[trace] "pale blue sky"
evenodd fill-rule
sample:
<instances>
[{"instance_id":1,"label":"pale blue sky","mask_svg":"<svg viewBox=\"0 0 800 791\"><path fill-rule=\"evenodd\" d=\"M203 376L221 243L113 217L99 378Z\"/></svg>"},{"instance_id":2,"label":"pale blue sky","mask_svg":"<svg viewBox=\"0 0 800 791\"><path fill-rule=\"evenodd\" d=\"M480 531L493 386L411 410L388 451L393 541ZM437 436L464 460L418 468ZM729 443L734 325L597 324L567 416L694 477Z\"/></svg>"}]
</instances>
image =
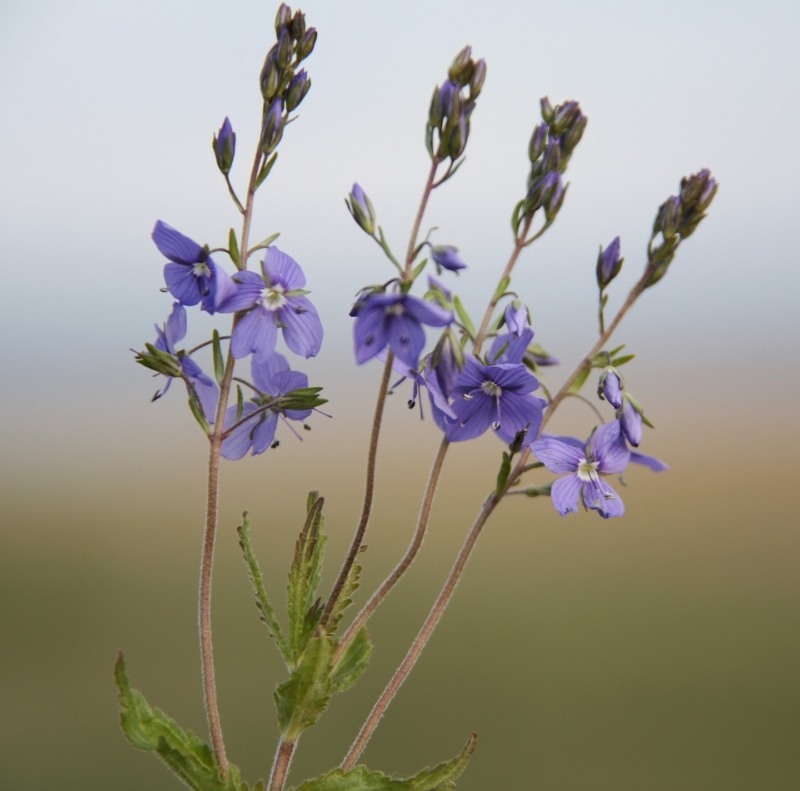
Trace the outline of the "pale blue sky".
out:
<instances>
[{"instance_id":1,"label":"pale blue sky","mask_svg":"<svg viewBox=\"0 0 800 791\"><path fill-rule=\"evenodd\" d=\"M746 360L787 386L795 373L778 359L795 354L798 271L793 236L800 171L796 149L799 11L788 2L736 3L574 2L508 4L308 2L303 7L321 37L308 67L314 84L297 122L287 132L267 194L259 196L256 233L282 232L280 244L304 266L329 334L319 371L347 372L351 364L347 309L357 288L389 276L375 249L357 230L344 209L343 197L355 179L368 189L390 241L402 249L425 174L423 125L432 86L441 80L452 55L467 41L488 63L488 79L475 114L466 165L455 181L435 195L427 221L439 226L438 240L458 245L471 268L457 283L467 304L477 312L509 248L508 214L524 188L527 142L541 96L579 99L591 121L568 175L572 183L563 215L523 266L514 284L531 304L538 336L564 360L577 359L594 329L593 269L597 246L620 233L626 262L622 286L636 278L653 213L683 175L709 166L722 185L709 220L681 251L673 271L628 323L628 333L671 370L708 371L718 387L741 380L734 363ZM79 2L6 3L0 28L0 140L5 162L0 207L0 233L5 243L3 357L27 378L14 406L37 404L44 384L58 380L63 405L95 398L142 398L126 349L150 338L152 323L163 319L170 301L159 293L161 260L148 235L159 217L202 242L219 245L237 219L210 154L210 138L227 113L239 135L240 178L254 142L259 108L257 75L272 38L273 4L258 2ZM69 372L77 360L83 376L77 381Z\"/></svg>"}]
</instances>

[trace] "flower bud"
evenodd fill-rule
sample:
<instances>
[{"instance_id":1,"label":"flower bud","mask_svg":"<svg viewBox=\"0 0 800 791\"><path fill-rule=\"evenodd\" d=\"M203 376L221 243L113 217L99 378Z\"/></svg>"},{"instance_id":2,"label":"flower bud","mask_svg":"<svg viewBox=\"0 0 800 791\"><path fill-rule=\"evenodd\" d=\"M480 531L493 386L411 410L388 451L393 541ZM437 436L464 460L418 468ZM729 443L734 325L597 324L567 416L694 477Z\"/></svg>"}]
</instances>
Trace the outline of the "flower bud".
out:
<instances>
[{"instance_id":1,"label":"flower bud","mask_svg":"<svg viewBox=\"0 0 800 791\"><path fill-rule=\"evenodd\" d=\"M579 143L585 131L588 122L588 118L580 112L570 127L562 137L561 140L562 153L569 156Z\"/></svg>"},{"instance_id":2,"label":"flower bud","mask_svg":"<svg viewBox=\"0 0 800 791\"><path fill-rule=\"evenodd\" d=\"M277 94L281 76L281 70L278 65L277 60L277 48L273 46L266 56L260 77L260 83L263 100L267 102L271 102Z\"/></svg>"},{"instance_id":3,"label":"flower bud","mask_svg":"<svg viewBox=\"0 0 800 791\"><path fill-rule=\"evenodd\" d=\"M532 163L536 162L541 156L545 150L547 142L547 138L549 129L548 125L544 123L540 123L535 128L532 134L529 145L529 158Z\"/></svg>"},{"instance_id":4,"label":"flower bud","mask_svg":"<svg viewBox=\"0 0 800 791\"><path fill-rule=\"evenodd\" d=\"M619 409L622 404L622 386L620 378L613 367L607 367L604 371L600 378L598 389L598 396L602 399L607 400L615 409Z\"/></svg>"},{"instance_id":5,"label":"flower bud","mask_svg":"<svg viewBox=\"0 0 800 791\"><path fill-rule=\"evenodd\" d=\"M218 167L221 172L226 175L229 173L234 157L236 136L233 131L228 117L226 117L219 131L218 135L213 138L213 147Z\"/></svg>"},{"instance_id":6,"label":"flower bud","mask_svg":"<svg viewBox=\"0 0 800 791\"><path fill-rule=\"evenodd\" d=\"M562 170L562 162L561 149L557 139L550 139L546 146L544 156L542 160L542 169L545 173L554 171L559 172Z\"/></svg>"},{"instance_id":7,"label":"flower bud","mask_svg":"<svg viewBox=\"0 0 800 791\"><path fill-rule=\"evenodd\" d=\"M278 66L281 70L287 70L291 64L293 53L293 43L288 29L283 29L279 35L278 39L276 59Z\"/></svg>"},{"instance_id":8,"label":"flower bud","mask_svg":"<svg viewBox=\"0 0 800 791\"><path fill-rule=\"evenodd\" d=\"M597 261L596 272L597 281L598 285L601 290L608 286L617 275L621 269L624 259L620 257L620 237L616 236L604 251L601 245Z\"/></svg>"},{"instance_id":9,"label":"flower bud","mask_svg":"<svg viewBox=\"0 0 800 791\"><path fill-rule=\"evenodd\" d=\"M444 245L440 246L431 246L431 254L436 266L438 274L441 274L441 270L445 269L449 271L457 272L462 269L466 268L466 264L460 259L457 247L450 245Z\"/></svg>"},{"instance_id":10,"label":"flower bud","mask_svg":"<svg viewBox=\"0 0 800 791\"><path fill-rule=\"evenodd\" d=\"M312 27L307 29L299 41L297 56L298 61L305 59L311 54L315 46L317 38L317 32L315 28Z\"/></svg>"},{"instance_id":11,"label":"flower bud","mask_svg":"<svg viewBox=\"0 0 800 791\"><path fill-rule=\"evenodd\" d=\"M514 338L519 338L521 334L528 325L528 311L526 306L522 304L520 300L516 299L507 305L504 315L505 324Z\"/></svg>"},{"instance_id":12,"label":"flower bud","mask_svg":"<svg viewBox=\"0 0 800 791\"><path fill-rule=\"evenodd\" d=\"M544 121L548 124L552 123L555 117L555 111L548 97L545 96L540 99L541 114Z\"/></svg>"},{"instance_id":13,"label":"flower bud","mask_svg":"<svg viewBox=\"0 0 800 791\"><path fill-rule=\"evenodd\" d=\"M266 115L262 131L261 140L261 148L266 156L273 151L281 140L285 121L283 114L283 100L279 97L273 100Z\"/></svg>"},{"instance_id":14,"label":"flower bud","mask_svg":"<svg viewBox=\"0 0 800 791\"><path fill-rule=\"evenodd\" d=\"M374 208L368 197L359 184L354 183L351 192L346 199L346 204L352 216L359 226L369 235L373 235L375 230L375 215Z\"/></svg>"},{"instance_id":15,"label":"flower bud","mask_svg":"<svg viewBox=\"0 0 800 791\"><path fill-rule=\"evenodd\" d=\"M458 85L451 80L446 80L439 89L439 114L444 117L451 118L455 118L459 115L460 101L460 89Z\"/></svg>"},{"instance_id":16,"label":"flower bud","mask_svg":"<svg viewBox=\"0 0 800 791\"><path fill-rule=\"evenodd\" d=\"M557 106L551 126L552 132L558 136L568 130L581 114L578 102L573 100L569 100L562 105Z\"/></svg>"},{"instance_id":17,"label":"flower bud","mask_svg":"<svg viewBox=\"0 0 800 791\"><path fill-rule=\"evenodd\" d=\"M477 98L481 91L486 77L486 61L480 58L475 64L474 70L469 82L470 90L470 97L473 99Z\"/></svg>"},{"instance_id":18,"label":"flower bud","mask_svg":"<svg viewBox=\"0 0 800 791\"><path fill-rule=\"evenodd\" d=\"M462 111L459 116L458 120L452 129L451 134L449 139L447 155L453 160L457 159L463 152L466 146L469 133L468 113Z\"/></svg>"},{"instance_id":19,"label":"flower bud","mask_svg":"<svg viewBox=\"0 0 800 791\"><path fill-rule=\"evenodd\" d=\"M297 108L308 92L311 86L311 82L305 70L301 69L293 78L285 94L286 110L290 112Z\"/></svg>"},{"instance_id":20,"label":"flower bud","mask_svg":"<svg viewBox=\"0 0 800 791\"><path fill-rule=\"evenodd\" d=\"M471 61L471 46L466 45L457 55L452 62L448 72L450 80L461 85L466 84L469 80L469 76L464 77L474 71L474 68Z\"/></svg>"},{"instance_id":21,"label":"flower bud","mask_svg":"<svg viewBox=\"0 0 800 791\"><path fill-rule=\"evenodd\" d=\"M622 432L629 443L635 447L638 447L642 439L642 416L632 403L628 397L624 397L619 415L620 425Z\"/></svg>"},{"instance_id":22,"label":"flower bud","mask_svg":"<svg viewBox=\"0 0 800 791\"><path fill-rule=\"evenodd\" d=\"M302 11L297 10L292 18L290 28L290 33L294 41L300 41L306 32L306 27L305 16Z\"/></svg>"},{"instance_id":23,"label":"flower bud","mask_svg":"<svg viewBox=\"0 0 800 791\"><path fill-rule=\"evenodd\" d=\"M562 207L567 188L559 176L555 185L551 190L546 199L544 207L545 211L545 218L547 222L552 222L555 218Z\"/></svg>"},{"instance_id":24,"label":"flower bud","mask_svg":"<svg viewBox=\"0 0 800 791\"><path fill-rule=\"evenodd\" d=\"M282 32L288 29L291 23L292 17L291 9L287 4L283 3L279 6L277 13L276 12L275 25L276 37L280 38Z\"/></svg>"}]
</instances>

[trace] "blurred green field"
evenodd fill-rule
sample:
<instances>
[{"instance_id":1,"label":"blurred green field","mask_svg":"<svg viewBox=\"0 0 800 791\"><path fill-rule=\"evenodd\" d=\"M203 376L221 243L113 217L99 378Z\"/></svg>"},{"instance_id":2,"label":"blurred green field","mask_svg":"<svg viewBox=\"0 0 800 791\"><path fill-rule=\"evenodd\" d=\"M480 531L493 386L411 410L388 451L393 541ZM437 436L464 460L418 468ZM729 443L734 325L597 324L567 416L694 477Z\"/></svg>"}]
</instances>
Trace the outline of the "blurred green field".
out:
<instances>
[{"instance_id":1,"label":"blurred green field","mask_svg":"<svg viewBox=\"0 0 800 791\"><path fill-rule=\"evenodd\" d=\"M800 537L785 505L792 495L792 447L779 451L780 420L762 432L766 464L755 471L737 463L739 439L708 422L689 444L688 430L659 437L658 451L674 466L665 476L633 469L624 495L628 512L623 520L605 522L589 514L560 519L546 501L513 500L486 532L437 636L381 725L364 758L373 767L405 775L456 754L471 731L479 732L479 747L459 789L511 788L553 790L793 789L800 778L800 576L797 572ZM198 439L190 430L154 461L144 455L158 425L125 439L132 455L101 460L86 451L81 466L63 467L58 475L43 462L36 476L22 464L10 478L3 500L3 549L0 558L1 665L0 787L10 791L171 789L179 786L154 758L129 747L118 728L112 673L115 652L124 649L133 684L180 722L204 735L195 629L195 601L204 461ZM356 445L330 423L302 447L287 440L275 454L224 469L226 492L215 582L215 620L221 707L230 756L251 780L267 774L275 742L271 694L280 670L250 598L232 528L242 507L252 511L254 543L279 602L305 488L289 471L303 464L328 498L329 560L340 558L354 522L361 483L361 456L336 456L335 447ZM292 777L295 782L336 765L428 609L498 461L500 446L489 439L453 450L431 532L420 561L371 624L375 661L354 692L335 700L322 723L302 740ZM365 555L365 584L375 584L405 547L428 462L407 467L406 452L430 460L436 439L430 425L399 416L390 430L381 468L378 504ZM187 465L180 456L196 443L199 451Z\"/></svg>"}]
</instances>

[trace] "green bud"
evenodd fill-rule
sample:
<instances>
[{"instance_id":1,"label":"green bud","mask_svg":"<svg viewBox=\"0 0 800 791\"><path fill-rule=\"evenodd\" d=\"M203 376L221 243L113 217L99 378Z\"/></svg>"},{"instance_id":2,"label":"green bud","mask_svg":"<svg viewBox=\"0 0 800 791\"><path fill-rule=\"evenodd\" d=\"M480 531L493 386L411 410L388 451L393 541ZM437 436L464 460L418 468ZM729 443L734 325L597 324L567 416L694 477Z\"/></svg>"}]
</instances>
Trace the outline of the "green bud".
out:
<instances>
[{"instance_id":1,"label":"green bud","mask_svg":"<svg viewBox=\"0 0 800 791\"><path fill-rule=\"evenodd\" d=\"M293 44L290 33L286 30L282 30L279 36L278 40L276 60L279 68L282 70L288 69L291 64L293 55Z\"/></svg>"},{"instance_id":2,"label":"green bud","mask_svg":"<svg viewBox=\"0 0 800 791\"><path fill-rule=\"evenodd\" d=\"M474 69L469 83L470 89L470 97L473 99L477 98L481 91L486 77L486 63L484 59L480 59L474 63Z\"/></svg>"},{"instance_id":3,"label":"green bud","mask_svg":"<svg viewBox=\"0 0 800 791\"><path fill-rule=\"evenodd\" d=\"M317 38L317 30L313 27L306 30L298 43L297 57L298 61L305 59L311 54L315 46Z\"/></svg>"},{"instance_id":4,"label":"green bud","mask_svg":"<svg viewBox=\"0 0 800 791\"><path fill-rule=\"evenodd\" d=\"M467 45L456 55L448 71L448 75L451 80L463 86L469 82L469 78L474 70L474 67L471 61L471 46Z\"/></svg>"},{"instance_id":5,"label":"green bud","mask_svg":"<svg viewBox=\"0 0 800 791\"><path fill-rule=\"evenodd\" d=\"M532 134L529 145L529 158L532 163L536 162L544 152L546 147L549 128L547 124L541 123L536 126Z\"/></svg>"},{"instance_id":6,"label":"green bud","mask_svg":"<svg viewBox=\"0 0 800 791\"><path fill-rule=\"evenodd\" d=\"M291 9L287 4L283 3L279 7L277 13L276 12L275 25L276 37L280 38L281 34L284 30L288 30L292 20L292 14Z\"/></svg>"},{"instance_id":7,"label":"green bud","mask_svg":"<svg viewBox=\"0 0 800 791\"><path fill-rule=\"evenodd\" d=\"M552 123L555 117L555 111L548 97L545 96L540 99L541 114L544 121L548 124Z\"/></svg>"},{"instance_id":8,"label":"green bud","mask_svg":"<svg viewBox=\"0 0 800 791\"><path fill-rule=\"evenodd\" d=\"M291 21L290 33L294 41L300 41L303 37L306 31L306 27L305 16L302 11L297 10L294 15Z\"/></svg>"}]
</instances>

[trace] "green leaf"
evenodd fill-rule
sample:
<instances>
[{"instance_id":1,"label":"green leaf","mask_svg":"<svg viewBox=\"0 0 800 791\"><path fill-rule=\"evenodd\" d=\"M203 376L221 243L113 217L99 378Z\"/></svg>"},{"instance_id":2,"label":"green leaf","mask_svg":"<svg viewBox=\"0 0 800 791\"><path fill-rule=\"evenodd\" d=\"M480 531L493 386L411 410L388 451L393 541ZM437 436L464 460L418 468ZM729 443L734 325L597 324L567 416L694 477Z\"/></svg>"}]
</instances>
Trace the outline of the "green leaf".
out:
<instances>
[{"instance_id":1,"label":"green leaf","mask_svg":"<svg viewBox=\"0 0 800 791\"><path fill-rule=\"evenodd\" d=\"M475 338L475 333L474 326L459 297L456 294L453 299L453 304L456 312L461 323L467 331L471 338Z\"/></svg>"},{"instance_id":2,"label":"green leaf","mask_svg":"<svg viewBox=\"0 0 800 791\"><path fill-rule=\"evenodd\" d=\"M449 791L455 788L455 782L463 772L475 747L477 738L473 733L463 751L451 761L440 764L432 769L427 769L410 778L393 778L379 772L373 772L363 765L347 772L337 769L321 777L304 783L292 791Z\"/></svg>"},{"instance_id":3,"label":"green leaf","mask_svg":"<svg viewBox=\"0 0 800 791\"><path fill-rule=\"evenodd\" d=\"M303 731L312 726L326 709L332 693L331 674L331 659L333 651L333 642L331 638L319 629L308 643L296 668L289 679L278 687L274 694L278 715L278 720L284 739L295 741Z\"/></svg>"},{"instance_id":4,"label":"green leaf","mask_svg":"<svg viewBox=\"0 0 800 791\"><path fill-rule=\"evenodd\" d=\"M500 494L505 487L511 470L511 462L512 458L510 453L503 452L503 458L500 469L497 476L496 494L500 495Z\"/></svg>"},{"instance_id":5,"label":"green leaf","mask_svg":"<svg viewBox=\"0 0 800 791\"><path fill-rule=\"evenodd\" d=\"M586 367L581 370L573 383L569 389L569 393L578 393L585 383L591 371L591 367Z\"/></svg>"},{"instance_id":6,"label":"green leaf","mask_svg":"<svg viewBox=\"0 0 800 791\"><path fill-rule=\"evenodd\" d=\"M500 280L496 289L493 296L493 302L497 302L502 298L506 291L510 283L510 277L505 277Z\"/></svg>"},{"instance_id":7,"label":"green leaf","mask_svg":"<svg viewBox=\"0 0 800 791\"><path fill-rule=\"evenodd\" d=\"M280 236L280 232L276 232L267 237L252 248L250 249L249 253L255 252L256 250L269 248L268 247Z\"/></svg>"},{"instance_id":8,"label":"green leaf","mask_svg":"<svg viewBox=\"0 0 800 791\"><path fill-rule=\"evenodd\" d=\"M221 385L223 380L225 367L221 347L219 332L214 328L212 339L213 362L215 377L218 385Z\"/></svg>"},{"instance_id":9,"label":"green leaf","mask_svg":"<svg viewBox=\"0 0 800 791\"><path fill-rule=\"evenodd\" d=\"M296 542L295 552L289 574L287 606L289 618L289 642L295 662L298 660L317 624L321 613L316 597L319 584L326 537L322 531L322 508L325 500L313 492L309 497L305 524Z\"/></svg>"},{"instance_id":10,"label":"green leaf","mask_svg":"<svg viewBox=\"0 0 800 791\"><path fill-rule=\"evenodd\" d=\"M632 360L635 358L635 354L629 354L614 358L611 360L611 364L616 367L619 367Z\"/></svg>"},{"instance_id":11,"label":"green leaf","mask_svg":"<svg viewBox=\"0 0 800 791\"><path fill-rule=\"evenodd\" d=\"M238 270L240 263L240 255L236 235L234 229L230 227L228 242L228 251L232 261Z\"/></svg>"},{"instance_id":12,"label":"green leaf","mask_svg":"<svg viewBox=\"0 0 800 791\"><path fill-rule=\"evenodd\" d=\"M359 586L361 567L358 563L354 563L350 570L340 593L331 611L330 615L326 624L326 628L330 635L334 635L341 619L348 606L352 603L352 597Z\"/></svg>"},{"instance_id":13,"label":"green leaf","mask_svg":"<svg viewBox=\"0 0 800 791\"><path fill-rule=\"evenodd\" d=\"M278 153L276 150L261 169L256 180L254 189L258 189L267 177L275 163Z\"/></svg>"},{"instance_id":14,"label":"green leaf","mask_svg":"<svg viewBox=\"0 0 800 791\"><path fill-rule=\"evenodd\" d=\"M412 270L410 278L411 282L414 282L419 275L420 275L427 265L428 259L424 259Z\"/></svg>"},{"instance_id":15,"label":"green leaf","mask_svg":"<svg viewBox=\"0 0 800 791\"><path fill-rule=\"evenodd\" d=\"M349 644L333 669L331 680L332 686L332 692L337 693L345 691L353 686L368 665L372 650L372 645L368 639L366 629L362 628Z\"/></svg>"},{"instance_id":16,"label":"green leaf","mask_svg":"<svg viewBox=\"0 0 800 791\"><path fill-rule=\"evenodd\" d=\"M230 765L226 781L220 777L211 748L191 732L183 729L162 711L151 707L140 692L131 688L125 668L123 656L120 652L115 665L115 679L117 684L121 709L121 726L128 740L138 749L155 752L180 779L185 784L196 791L247 791L248 786L241 781L238 768Z\"/></svg>"},{"instance_id":17,"label":"green leaf","mask_svg":"<svg viewBox=\"0 0 800 791\"><path fill-rule=\"evenodd\" d=\"M259 611L261 619L265 624L270 635L275 641L288 667L294 662L291 650L284 636L273 607L267 595L261 571L250 542L248 513L244 511L241 525L237 527L239 538L239 543L242 550L249 577L253 586L256 602L256 606Z\"/></svg>"}]
</instances>

